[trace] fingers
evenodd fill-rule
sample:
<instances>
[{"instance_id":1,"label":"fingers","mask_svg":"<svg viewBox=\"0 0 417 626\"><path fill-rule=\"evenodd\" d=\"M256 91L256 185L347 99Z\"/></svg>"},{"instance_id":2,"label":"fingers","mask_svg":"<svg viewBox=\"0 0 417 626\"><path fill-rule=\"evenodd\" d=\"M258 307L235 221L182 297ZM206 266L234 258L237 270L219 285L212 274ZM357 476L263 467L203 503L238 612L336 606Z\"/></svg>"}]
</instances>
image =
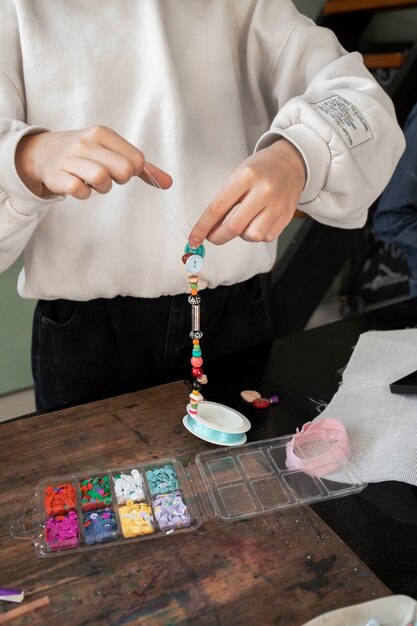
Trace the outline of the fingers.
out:
<instances>
[{"instance_id":1,"label":"fingers","mask_svg":"<svg viewBox=\"0 0 417 626\"><path fill-rule=\"evenodd\" d=\"M262 201L254 192L248 194L243 202L232 210L223 222L214 227L209 234L207 238L210 242L219 245L226 243L239 235L243 240L250 242L271 242L277 238L292 219L294 213L291 209L283 211L281 207L276 205L264 206Z\"/></svg>"},{"instance_id":2,"label":"fingers","mask_svg":"<svg viewBox=\"0 0 417 626\"><path fill-rule=\"evenodd\" d=\"M169 188L172 184L172 179L170 175L153 164L149 162L146 162L142 172L138 175L143 181L152 186L158 186L164 189Z\"/></svg>"},{"instance_id":3,"label":"fingers","mask_svg":"<svg viewBox=\"0 0 417 626\"><path fill-rule=\"evenodd\" d=\"M204 211L201 217L196 223L189 236L189 242L192 247L198 247L212 232L214 237L213 243L224 243L237 235L229 236L232 232L235 222L222 229L222 224L225 225L225 218L247 193L249 189L249 185L242 184L242 180L237 176L232 176L226 185Z\"/></svg>"},{"instance_id":4,"label":"fingers","mask_svg":"<svg viewBox=\"0 0 417 626\"><path fill-rule=\"evenodd\" d=\"M126 184L132 177L137 176L152 186L158 186L164 189L169 188L172 184L172 179L170 175L150 162L146 162L143 153L119 135L110 129L100 126L96 126L86 130L77 147L79 155L102 166L97 168L89 167L89 171L82 179L86 181L100 193L107 193L111 187L111 179L119 184ZM107 178L104 170L107 170Z\"/></svg>"},{"instance_id":5,"label":"fingers","mask_svg":"<svg viewBox=\"0 0 417 626\"><path fill-rule=\"evenodd\" d=\"M112 179L107 167L95 161L78 157L74 157L65 160L63 171L70 175L78 177L81 182L85 183L93 189L102 194L108 193L112 186Z\"/></svg>"},{"instance_id":6,"label":"fingers","mask_svg":"<svg viewBox=\"0 0 417 626\"><path fill-rule=\"evenodd\" d=\"M291 210L281 213L277 219L276 216L276 211L270 210L264 210L252 221L241 235L241 238L250 242L258 242L263 241L269 243L278 238L278 237L290 222L293 216L293 211Z\"/></svg>"},{"instance_id":7,"label":"fingers","mask_svg":"<svg viewBox=\"0 0 417 626\"><path fill-rule=\"evenodd\" d=\"M151 163L146 163L142 152L111 129L101 126L95 126L81 130L53 132L42 132L23 138L18 145L15 162L18 173L23 182L32 192L41 197L46 190L56 194L68 194L80 199L88 198L91 194L91 188L102 194L108 193L112 187L112 181L123 185L134 177L139 176L147 182L165 189L171 186L172 180L168 174Z\"/></svg>"},{"instance_id":8,"label":"fingers","mask_svg":"<svg viewBox=\"0 0 417 626\"><path fill-rule=\"evenodd\" d=\"M89 198L92 192L92 188L90 187L79 178L67 172L60 170L62 171L57 172L52 182L48 184L48 188L52 193L70 195L80 200L84 200Z\"/></svg>"},{"instance_id":9,"label":"fingers","mask_svg":"<svg viewBox=\"0 0 417 626\"><path fill-rule=\"evenodd\" d=\"M80 140L81 153L84 148L90 149L93 144L100 146L120 157L121 157L119 166L122 167L121 177L123 180L127 177L138 176L143 170L145 163L145 159L142 152L114 131L106 127L99 126L95 126L83 131ZM125 165L126 171L122 170ZM126 160L129 164L129 166L126 165Z\"/></svg>"},{"instance_id":10,"label":"fingers","mask_svg":"<svg viewBox=\"0 0 417 626\"><path fill-rule=\"evenodd\" d=\"M250 242L271 241L278 236L293 217L306 181L306 173L304 161L298 150L290 143L285 140L279 140L270 146L248 157L232 174L225 186L205 210L189 235L189 243L196 248L206 238L214 244L223 244L238 236Z\"/></svg>"},{"instance_id":11,"label":"fingers","mask_svg":"<svg viewBox=\"0 0 417 626\"><path fill-rule=\"evenodd\" d=\"M259 214L263 215L265 207L263 200L254 190L245 196L241 203L231 209L223 220L214 225L208 234L207 239L214 244L219 245L226 243L239 235L244 238L243 234L246 233L248 238L253 241L263 240L264 235L258 227L263 225L267 220L266 216L262 219L256 219Z\"/></svg>"}]
</instances>

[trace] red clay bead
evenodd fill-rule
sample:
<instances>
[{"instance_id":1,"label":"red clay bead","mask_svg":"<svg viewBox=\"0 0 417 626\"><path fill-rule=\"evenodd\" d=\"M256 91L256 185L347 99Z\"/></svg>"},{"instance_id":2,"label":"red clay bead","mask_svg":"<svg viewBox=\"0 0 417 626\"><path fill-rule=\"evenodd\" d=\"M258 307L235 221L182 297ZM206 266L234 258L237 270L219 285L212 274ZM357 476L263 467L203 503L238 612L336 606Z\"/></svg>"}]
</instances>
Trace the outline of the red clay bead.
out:
<instances>
[{"instance_id":1,"label":"red clay bead","mask_svg":"<svg viewBox=\"0 0 417 626\"><path fill-rule=\"evenodd\" d=\"M196 378L197 378L203 375L203 370L199 367L193 367L191 371L193 377Z\"/></svg>"},{"instance_id":2,"label":"red clay bead","mask_svg":"<svg viewBox=\"0 0 417 626\"><path fill-rule=\"evenodd\" d=\"M182 256L182 262L185 264L188 259L191 255L191 253L187 253Z\"/></svg>"},{"instance_id":3,"label":"red clay bead","mask_svg":"<svg viewBox=\"0 0 417 626\"><path fill-rule=\"evenodd\" d=\"M264 409L268 408L271 404L271 402L269 399L260 397L262 398L255 398L252 403L255 407L260 409Z\"/></svg>"}]
</instances>

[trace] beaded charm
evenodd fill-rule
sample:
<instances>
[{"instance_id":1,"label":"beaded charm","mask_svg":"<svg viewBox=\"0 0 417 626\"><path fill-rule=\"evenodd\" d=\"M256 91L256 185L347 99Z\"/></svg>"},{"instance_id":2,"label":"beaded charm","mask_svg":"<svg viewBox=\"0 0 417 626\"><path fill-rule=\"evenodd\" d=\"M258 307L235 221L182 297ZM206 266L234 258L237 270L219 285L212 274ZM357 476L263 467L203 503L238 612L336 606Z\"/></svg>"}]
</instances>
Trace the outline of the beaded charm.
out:
<instances>
[{"instance_id":1,"label":"beaded charm","mask_svg":"<svg viewBox=\"0 0 417 626\"><path fill-rule=\"evenodd\" d=\"M195 380L193 383L193 389L190 395L190 406L189 413L196 415L198 410L198 404L204 399L200 392L202 385L208 382L207 376L204 373L202 367L203 363L202 352L200 342L203 334L200 328L200 307L201 297L198 293L198 273L201 269L203 265L203 259L205 255L205 250L203 244L194 249L188 242L184 250L184 254L182 260L190 274L188 279L190 290L188 301L191 306L191 327L190 338L192 339L191 374Z\"/></svg>"}]
</instances>

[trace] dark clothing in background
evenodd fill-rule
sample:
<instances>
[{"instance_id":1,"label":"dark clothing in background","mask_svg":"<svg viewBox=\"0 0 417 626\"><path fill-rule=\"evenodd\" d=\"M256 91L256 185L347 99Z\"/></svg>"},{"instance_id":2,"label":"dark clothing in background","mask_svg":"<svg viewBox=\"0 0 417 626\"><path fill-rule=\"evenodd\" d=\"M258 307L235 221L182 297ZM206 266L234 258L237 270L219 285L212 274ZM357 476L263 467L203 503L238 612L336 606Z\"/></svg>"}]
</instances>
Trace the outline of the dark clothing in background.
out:
<instances>
[{"instance_id":1,"label":"dark clothing in background","mask_svg":"<svg viewBox=\"0 0 417 626\"><path fill-rule=\"evenodd\" d=\"M387 187L380 198L374 217L375 228L380 238L385 242L395 244L405 253L410 271L410 297L417 296L417 103L408 117L404 130L406 141L406 148Z\"/></svg>"}]
</instances>

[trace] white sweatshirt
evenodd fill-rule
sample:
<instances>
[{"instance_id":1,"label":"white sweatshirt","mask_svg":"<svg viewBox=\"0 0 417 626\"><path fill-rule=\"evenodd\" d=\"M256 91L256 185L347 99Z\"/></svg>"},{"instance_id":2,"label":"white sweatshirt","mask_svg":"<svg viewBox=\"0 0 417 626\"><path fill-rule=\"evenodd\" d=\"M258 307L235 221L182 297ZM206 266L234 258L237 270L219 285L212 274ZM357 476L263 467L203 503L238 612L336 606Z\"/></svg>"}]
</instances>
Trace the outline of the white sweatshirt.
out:
<instances>
[{"instance_id":1,"label":"white sweatshirt","mask_svg":"<svg viewBox=\"0 0 417 626\"><path fill-rule=\"evenodd\" d=\"M181 261L186 236L205 207L224 184L232 171L252 152L284 136L296 145L306 161L308 177L299 208L323 223L351 229L365 224L367 209L388 182L405 144L389 99L363 66L360 54L343 51L333 34L300 14L288 0L0 0L0 272L12 264L24 249L24 268L19 277L18 290L24 298L68 298L78 300L125 295L153 297L184 292L188 287L187 273ZM175 186L163 192L135 179L103 196L95 193L86 201L67 198L40 199L23 185L14 167L14 149L22 136L43 129L58 131L84 128L98 124L110 127L144 152L146 158L172 174ZM223 246L206 245L205 265L200 273L200 286L230 285L272 268L277 244L249 243L238 238Z\"/></svg>"}]
</instances>

